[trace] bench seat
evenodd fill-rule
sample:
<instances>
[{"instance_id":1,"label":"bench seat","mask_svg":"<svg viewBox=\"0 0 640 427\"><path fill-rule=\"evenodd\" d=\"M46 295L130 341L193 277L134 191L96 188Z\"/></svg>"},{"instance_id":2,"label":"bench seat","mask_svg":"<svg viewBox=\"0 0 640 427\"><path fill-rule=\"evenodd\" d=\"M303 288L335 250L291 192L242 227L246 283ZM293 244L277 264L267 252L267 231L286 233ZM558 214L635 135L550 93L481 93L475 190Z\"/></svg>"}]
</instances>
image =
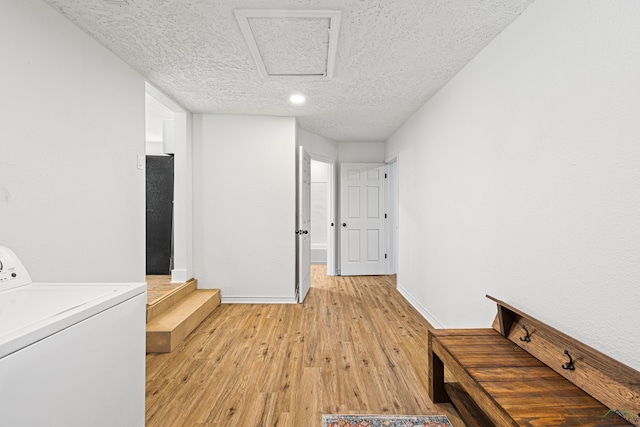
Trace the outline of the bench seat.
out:
<instances>
[{"instance_id":1,"label":"bench seat","mask_svg":"<svg viewBox=\"0 0 640 427\"><path fill-rule=\"evenodd\" d=\"M445 385L444 367L456 381L455 389L467 394L469 399L463 405L475 404L478 408L462 408L461 413L479 411L487 417L473 416L473 420L466 420L469 425L524 426L627 426L632 425L578 387L494 329L443 329L429 331L429 393L433 403L442 403L457 400Z\"/></svg>"}]
</instances>

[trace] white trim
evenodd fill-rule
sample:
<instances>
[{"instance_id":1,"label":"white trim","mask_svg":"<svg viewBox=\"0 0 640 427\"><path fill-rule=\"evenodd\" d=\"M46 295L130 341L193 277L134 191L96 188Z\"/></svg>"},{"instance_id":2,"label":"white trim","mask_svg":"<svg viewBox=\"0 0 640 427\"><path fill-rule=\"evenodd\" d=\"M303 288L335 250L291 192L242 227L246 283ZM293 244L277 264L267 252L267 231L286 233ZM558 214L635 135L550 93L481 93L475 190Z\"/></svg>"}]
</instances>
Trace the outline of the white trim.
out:
<instances>
[{"instance_id":1,"label":"white trim","mask_svg":"<svg viewBox=\"0 0 640 427\"><path fill-rule=\"evenodd\" d=\"M319 155L314 154L310 152L309 154L310 154L312 160L324 163L333 164L334 164L338 161L336 159L331 157Z\"/></svg>"},{"instance_id":2,"label":"white trim","mask_svg":"<svg viewBox=\"0 0 640 427\"><path fill-rule=\"evenodd\" d=\"M297 304L297 300L295 296L291 297L245 297L239 296L235 297L231 296L221 297L221 303L226 304Z\"/></svg>"},{"instance_id":3,"label":"white trim","mask_svg":"<svg viewBox=\"0 0 640 427\"><path fill-rule=\"evenodd\" d=\"M325 249L311 248L310 254L310 263L313 264L327 264L328 259L327 256L328 252L326 248Z\"/></svg>"},{"instance_id":4,"label":"white trim","mask_svg":"<svg viewBox=\"0 0 640 427\"><path fill-rule=\"evenodd\" d=\"M333 76L336 60L337 52L338 38L340 26L341 12L339 11L329 11L333 14L330 18L330 22L329 43L327 57L327 78L332 78Z\"/></svg>"},{"instance_id":5,"label":"white trim","mask_svg":"<svg viewBox=\"0 0 640 427\"><path fill-rule=\"evenodd\" d=\"M398 160L399 155L397 151L385 158L385 163L392 163Z\"/></svg>"},{"instance_id":6,"label":"white trim","mask_svg":"<svg viewBox=\"0 0 640 427\"><path fill-rule=\"evenodd\" d=\"M385 180L384 178L384 214L385 218L384 225L384 240L385 238L384 247L385 256L384 263L384 270L387 275L396 273L391 271L391 260L394 254L392 252L390 244L391 240L391 233L392 227L389 225L392 220L392 214L390 198L391 196L390 186L391 180L390 165L385 162L384 167Z\"/></svg>"},{"instance_id":7,"label":"white trim","mask_svg":"<svg viewBox=\"0 0 640 427\"><path fill-rule=\"evenodd\" d=\"M284 79L288 78L305 79L325 79L332 78L335 66L339 31L340 27L341 11L337 10L289 10L281 9L277 10L257 9L236 9L234 12L242 33L246 41L251 54L262 77L266 79ZM247 18L327 18L330 20L329 27L329 42L327 56L326 73L317 75L307 74L284 75L268 73Z\"/></svg>"},{"instance_id":8,"label":"white trim","mask_svg":"<svg viewBox=\"0 0 640 427\"><path fill-rule=\"evenodd\" d=\"M445 328L432 314L415 299L399 284L397 284L397 289L400 294L423 316L434 328L441 329Z\"/></svg>"},{"instance_id":9,"label":"white trim","mask_svg":"<svg viewBox=\"0 0 640 427\"><path fill-rule=\"evenodd\" d=\"M388 215L388 221L386 222L387 230L387 252L389 256L387 264L387 274L397 274L398 266L398 205L399 201L398 194L398 163L397 156L386 162L388 177L386 181L386 204L385 208Z\"/></svg>"},{"instance_id":10,"label":"white trim","mask_svg":"<svg viewBox=\"0 0 640 427\"><path fill-rule=\"evenodd\" d=\"M175 119L168 120L166 119L162 121L162 134L163 154L175 154L176 148L176 142Z\"/></svg>"}]
</instances>

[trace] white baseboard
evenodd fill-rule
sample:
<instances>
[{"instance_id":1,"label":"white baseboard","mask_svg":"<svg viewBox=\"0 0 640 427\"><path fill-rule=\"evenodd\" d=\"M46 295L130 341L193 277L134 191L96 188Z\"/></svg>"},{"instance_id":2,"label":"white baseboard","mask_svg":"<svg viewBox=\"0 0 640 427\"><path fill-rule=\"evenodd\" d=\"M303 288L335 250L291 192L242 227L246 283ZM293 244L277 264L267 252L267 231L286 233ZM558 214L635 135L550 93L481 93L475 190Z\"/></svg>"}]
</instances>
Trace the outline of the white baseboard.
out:
<instances>
[{"instance_id":1,"label":"white baseboard","mask_svg":"<svg viewBox=\"0 0 640 427\"><path fill-rule=\"evenodd\" d=\"M311 248L310 255L311 264L312 263L327 263L327 251L325 247L325 249L321 249Z\"/></svg>"},{"instance_id":2,"label":"white baseboard","mask_svg":"<svg viewBox=\"0 0 640 427\"><path fill-rule=\"evenodd\" d=\"M221 303L226 304L297 304L297 301L295 297L260 297L226 296L222 296Z\"/></svg>"},{"instance_id":3,"label":"white baseboard","mask_svg":"<svg viewBox=\"0 0 640 427\"><path fill-rule=\"evenodd\" d=\"M445 327L424 307L415 299L399 284L397 284L397 289L404 298L425 318L434 328L441 329L445 329Z\"/></svg>"}]
</instances>

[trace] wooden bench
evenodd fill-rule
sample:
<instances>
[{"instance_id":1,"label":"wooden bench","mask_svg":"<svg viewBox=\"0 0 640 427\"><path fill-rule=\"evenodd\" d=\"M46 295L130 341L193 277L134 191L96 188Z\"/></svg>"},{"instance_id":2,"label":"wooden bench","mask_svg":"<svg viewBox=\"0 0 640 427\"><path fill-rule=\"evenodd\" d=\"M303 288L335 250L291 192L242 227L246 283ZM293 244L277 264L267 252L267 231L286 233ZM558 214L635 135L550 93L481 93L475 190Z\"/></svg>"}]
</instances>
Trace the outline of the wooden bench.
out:
<instances>
[{"instance_id":1,"label":"wooden bench","mask_svg":"<svg viewBox=\"0 0 640 427\"><path fill-rule=\"evenodd\" d=\"M605 426L640 425L640 372L624 365L497 299L487 296L498 304L498 313L491 329L442 329L429 331L429 396L434 403L452 402L468 426ZM448 375L453 381L445 382L445 367Z\"/></svg>"}]
</instances>

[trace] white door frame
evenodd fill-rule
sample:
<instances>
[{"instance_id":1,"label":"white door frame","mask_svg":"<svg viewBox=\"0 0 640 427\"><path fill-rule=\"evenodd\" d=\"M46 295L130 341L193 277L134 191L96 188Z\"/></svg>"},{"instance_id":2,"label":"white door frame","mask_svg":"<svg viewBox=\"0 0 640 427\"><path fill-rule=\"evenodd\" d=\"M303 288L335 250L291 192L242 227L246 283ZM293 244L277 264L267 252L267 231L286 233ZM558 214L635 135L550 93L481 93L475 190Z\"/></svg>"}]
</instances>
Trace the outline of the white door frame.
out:
<instances>
[{"instance_id":1,"label":"white door frame","mask_svg":"<svg viewBox=\"0 0 640 427\"><path fill-rule=\"evenodd\" d=\"M398 256L398 164L397 157L393 157L390 161L386 162L388 175L386 193L386 210L388 214L387 231L387 253L389 254L387 268L387 274L397 274Z\"/></svg>"},{"instance_id":2,"label":"white door frame","mask_svg":"<svg viewBox=\"0 0 640 427\"><path fill-rule=\"evenodd\" d=\"M190 179L192 168L190 129L190 121L191 115L186 110L148 82L145 82L145 92L169 109L174 112L173 140L175 141L174 152L174 193L173 244L173 266L171 277L171 282L184 282L193 277L192 256L190 249L192 245L192 180Z\"/></svg>"}]
</instances>

